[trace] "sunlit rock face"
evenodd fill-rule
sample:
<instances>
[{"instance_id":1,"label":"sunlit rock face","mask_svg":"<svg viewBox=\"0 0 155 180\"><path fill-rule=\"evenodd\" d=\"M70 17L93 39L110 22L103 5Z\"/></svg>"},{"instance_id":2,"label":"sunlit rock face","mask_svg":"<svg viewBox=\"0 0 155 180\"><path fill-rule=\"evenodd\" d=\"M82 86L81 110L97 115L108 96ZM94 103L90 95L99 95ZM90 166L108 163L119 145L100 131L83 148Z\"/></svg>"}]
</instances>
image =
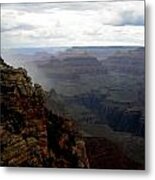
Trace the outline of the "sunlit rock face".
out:
<instances>
[{"instance_id":1,"label":"sunlit rock face","mask_svg":"<svg viewBox=\"0 0 155 180\"><path fill-rule=\"evenodd\" d=\"M1 151L1 166L18 166L41 167L58 167L62 168L66 167L83 168L88 168L89 166L85 148L85 144L81 136L78 131L76 124L73 120L62 117L55 115L44 106L45 102L46 93L39 84L34 84L33 86L31 79L27 74L26 70L21 68L15 69L9 65L5 64L4 60L0 59L0 65L1 77L0 82L1 92L0 90L1 100L0 104L1 106L1 122L0 129Z\"/></svg>"}]
</instances>

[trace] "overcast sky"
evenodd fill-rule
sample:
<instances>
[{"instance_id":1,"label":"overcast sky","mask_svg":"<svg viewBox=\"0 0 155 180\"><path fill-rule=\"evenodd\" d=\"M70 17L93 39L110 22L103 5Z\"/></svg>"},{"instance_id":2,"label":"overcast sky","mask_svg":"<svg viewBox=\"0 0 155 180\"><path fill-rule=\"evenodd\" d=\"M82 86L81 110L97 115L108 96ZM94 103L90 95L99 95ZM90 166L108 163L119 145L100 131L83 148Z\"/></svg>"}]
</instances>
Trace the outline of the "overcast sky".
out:
<instances>
[{"instance_id":1,"label":"overcast sky","mask_svg":"<svg viewBox=\"0 0 155 180\"><path fill-rule=\"evenodd\" d=\"M110 2L85 2L53 3L11 4L2 4L1 9L1 47L4 48L28 47L49 46L100 46L113 45L111 46L120 45L133 45L144 46L144 1L112 1Z\"/></svg>"}]
</instances>

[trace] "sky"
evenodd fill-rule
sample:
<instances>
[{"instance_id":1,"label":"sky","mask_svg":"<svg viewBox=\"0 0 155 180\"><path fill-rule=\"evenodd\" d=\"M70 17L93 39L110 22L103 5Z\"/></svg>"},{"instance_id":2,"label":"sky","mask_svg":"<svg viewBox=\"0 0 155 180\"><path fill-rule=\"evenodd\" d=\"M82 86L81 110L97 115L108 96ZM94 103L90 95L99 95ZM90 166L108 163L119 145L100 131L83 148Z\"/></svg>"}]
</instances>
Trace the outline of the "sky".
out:
<instances>
[{"instance_id":1,"label":"sky","mask_svg":"<svg viewBox=\"0 0 155 180\"><path fill-rule=\"evenodd\" d=\"M4 48L40 47L75 46L144 46L144 1L136 0L138 1L127 1L94 2L75 2L53 3L31 3L1 4L1 47Z\"/></svg>"}]
</instances>

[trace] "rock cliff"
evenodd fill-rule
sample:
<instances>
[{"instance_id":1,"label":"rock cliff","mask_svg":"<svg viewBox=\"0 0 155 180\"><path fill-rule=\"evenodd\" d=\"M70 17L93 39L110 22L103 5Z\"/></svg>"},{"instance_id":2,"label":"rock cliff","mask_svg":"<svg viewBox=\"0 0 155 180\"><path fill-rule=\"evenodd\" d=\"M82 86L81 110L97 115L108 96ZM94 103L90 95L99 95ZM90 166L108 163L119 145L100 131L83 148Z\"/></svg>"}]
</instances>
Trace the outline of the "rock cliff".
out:
<instances>
[{"instance_id":1,"label":"rock cliff","mask_svg":"<svg viewBox=\"0 0 155 180\"><path fill-rule=\"evenodd\" d=\"M53 113L52 110L48 110L45 106L45 101L46 93L39 84L33 84L25 69L21 68L16 69L6 64L3 59L0 58L0 70L1 74L0 83L1 91L0 89L1 121L0 130L1 152L1 166L18 166L41 167L58 167L63 168L67 167L74 168L88 168L89 165L86 153L85 144L80 133L79 134L78 129L74 121L58 115Z\"/></svg>"}]
</instances>

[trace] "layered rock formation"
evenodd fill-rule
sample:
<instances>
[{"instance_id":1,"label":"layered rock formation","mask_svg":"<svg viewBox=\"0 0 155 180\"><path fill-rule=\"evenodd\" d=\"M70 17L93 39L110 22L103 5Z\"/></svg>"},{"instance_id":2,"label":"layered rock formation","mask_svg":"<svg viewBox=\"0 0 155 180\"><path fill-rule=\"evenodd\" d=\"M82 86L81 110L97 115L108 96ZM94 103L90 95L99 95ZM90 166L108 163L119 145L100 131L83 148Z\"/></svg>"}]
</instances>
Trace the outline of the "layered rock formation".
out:
<instances>
[{"instance_id":1,"label":"layered rock formation","mask_svg":"<svg viewBox=\"0 0 155 180\"><path fill-rule=\"evenodd\" d=\"M50 111L44 106L45 101L44 100L46 94L40 85L36 84L33 85L30 77L28 77L26 70L20 68L16 69L6 64L0 57L0 68L1 74L0 85L1 89L0 93L1 97L1 122L0 129L1 151L1 166L19 166L42 167L58 167L62 168L66 167L83 168L88 168L89 166L85 148L85 144L81 136L78 131L77 127L74 121L54 114Z\"/></svg>"}]
</instances>

